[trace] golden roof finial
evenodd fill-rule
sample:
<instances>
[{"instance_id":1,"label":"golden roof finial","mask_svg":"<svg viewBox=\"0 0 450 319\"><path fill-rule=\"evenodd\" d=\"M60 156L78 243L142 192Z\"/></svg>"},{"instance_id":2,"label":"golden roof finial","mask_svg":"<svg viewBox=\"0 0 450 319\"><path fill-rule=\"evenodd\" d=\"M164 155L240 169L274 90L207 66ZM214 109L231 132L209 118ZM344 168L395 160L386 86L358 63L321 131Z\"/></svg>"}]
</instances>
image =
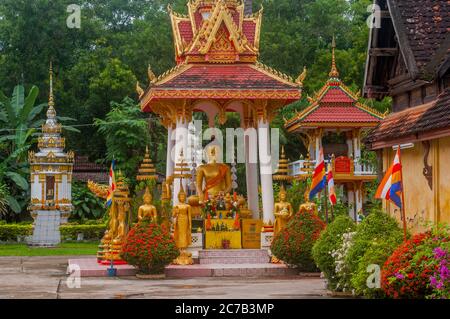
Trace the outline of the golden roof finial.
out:
<instances>
[{"instance_id":1,"label":"golden roof finial","mask_svg":"<svg viewBox=\"0 0 450 319\"><path fill-rule=\"evenodd\" d=\"M147 69L148 73L147 71L148 75L148 78L151 84L152 84L156 83L158 78L157 77L153 71L152 70L150 65L148 65L148 71Z\"/></svg>"},{"instance_id":2,"label":"golden roof finial","mask_svg":"<svg viewBox=\"0 0 450 319\"><path fill-rule=\"evenodd\" d=\"M140 86L139 80L136 84L136 91L140 99L144 94L145 93L144 91Z\"/></svg>"},{"instance_id":3,"label":"golden roof finial","mask_svg":"<svg viewBox=\"0 0 450 319\"><path fill-rule=\"evenodd\" d=\"M295 82L297 84L301 86L303 86L303 83L306 78L307 74L307 69L305 65L302 72L300 75L299 75Z\"/></svg>"},{"instance_id":4,"label":"golden roof finial","mask_svg":"<svg viewBox=\"0 0 450 319\"><path fill-rule=\"evenodd\" d=\"M56 112L54 108L54 104L53 85L53 72L52 61L50 61L49 72L49 87L50 85L49 92L49 98L48 105L49 107L47 111L47 118L52 119L54 119L56 116Z\"/></svg>"},{"instance_id":5,"label":"golden roof finial","mask_svg":"<svg viewBox=\"0 0 450 319\"><path fill-rule=\"evenodd\" d=\"M335 78L339 77L339 72L337 68L336 63L335 53L336 45L335 36L333 36L332 45L332 65L331 70L329 74L330 77L335 77Z\"/></svg>"}]
</instances>

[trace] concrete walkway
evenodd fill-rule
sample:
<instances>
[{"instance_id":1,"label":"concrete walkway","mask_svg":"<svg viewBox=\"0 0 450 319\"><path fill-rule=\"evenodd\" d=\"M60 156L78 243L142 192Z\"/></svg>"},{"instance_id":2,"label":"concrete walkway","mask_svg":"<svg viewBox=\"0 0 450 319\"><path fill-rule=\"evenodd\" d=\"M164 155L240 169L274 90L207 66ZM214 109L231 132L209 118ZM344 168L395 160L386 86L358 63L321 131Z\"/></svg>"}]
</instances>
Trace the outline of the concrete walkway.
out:
<instances>
[{"instance_id":1,"label":"concrete walkway","mask_svg":"<svg viewBox=\"0 0 450 319\"><path fill-rule=\"evenodd\" d=\"M198 298L203 299L208 298L235 299L246 298L269 299L286 298L327 298L323 280L318 278L307 278L298 276L278 278L219 278L201 278L191 279L142 280L135 277L107 278L81 278L81 288L68 288L67 283L67 260L73 257L67 256L60 257L0 257L0 298L104 298Z\"/></svg>"}]
</instances>

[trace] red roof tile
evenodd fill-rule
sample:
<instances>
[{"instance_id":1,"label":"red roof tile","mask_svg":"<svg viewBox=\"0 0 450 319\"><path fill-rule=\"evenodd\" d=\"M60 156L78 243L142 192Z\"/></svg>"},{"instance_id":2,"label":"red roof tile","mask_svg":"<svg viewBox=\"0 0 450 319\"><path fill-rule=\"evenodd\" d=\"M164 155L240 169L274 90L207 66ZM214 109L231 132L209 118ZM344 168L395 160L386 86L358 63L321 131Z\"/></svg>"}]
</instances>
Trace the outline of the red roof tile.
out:
<instances>
[{"instance_id":1,"label":"red roof tile","mask_svg":"<svg viewBox=\"0 0 450 319\"><path fill-rule=\"evenodd\" d=\"M192 41L193 37L193 35L191 23L190 21L180 21L178 25L180 32L180 34L182 38L186 43L190 43Z\"/></svg>"},{"instance_id":2,"label":"red roof tile","mask_svg":"<svg viewBox=\"0 0 450 319\"><path fill-rule=\"evenodd\" d=\"M369 143L383 142L411 136L421 133L425 133L431 131L450 128L450 89L447 89L434 101L427 104L402 111L401 112L393 113L384 119L377 128L372 131L365 141Z\"/></svg>"},{"instance_id":3,"label":"red roof tile","mask_svg":"<svg viewBox=\"0 0 450 319\"><path fill-rule=\"evenodd\" d=\"M355 99L353 99L347 95L344 91L338 88L330 88L321 99L321 103L353 103Z\"/></svg>"},{"instance_id":4,"label":"red roof tile","mask_svg":"<svg viewBox=\"0 0 450 319\"><path fill-rule=\"evenodd\" d=\"M370 123L379 122L380 120L374 116L352 105L347 106L321 106L316 109L304 117L303 122L311 123L312 122L317 123L317 122L340 123L356 122L357 123Z\"/></svg>"},{"instance_id":5,"label":"red roof tile","mask_svg":"<svg viewBox=\"0 0 450 319\"><path fill-rule=\"evenodd\" d=\"M159 89L163 88L172 89L233 89L285 89L300 90L294 83L292 85L268 75L262 71L260 71L251 65L245 64L233 64L231 65L193 65L188 69L167 82L155 87Z\"/></svg>"},{"instance_id":6,"label":"red roof tile","mask_svg":"<svg viewBox=\"0 0 450 319\"><path fill-rule=\"evenodd\" d=\"M255 39L256 25L254 22L250 21L244 21L243 24L243 32L247 39L250 43L254 43Z\"/></svg>"}]
</instances>

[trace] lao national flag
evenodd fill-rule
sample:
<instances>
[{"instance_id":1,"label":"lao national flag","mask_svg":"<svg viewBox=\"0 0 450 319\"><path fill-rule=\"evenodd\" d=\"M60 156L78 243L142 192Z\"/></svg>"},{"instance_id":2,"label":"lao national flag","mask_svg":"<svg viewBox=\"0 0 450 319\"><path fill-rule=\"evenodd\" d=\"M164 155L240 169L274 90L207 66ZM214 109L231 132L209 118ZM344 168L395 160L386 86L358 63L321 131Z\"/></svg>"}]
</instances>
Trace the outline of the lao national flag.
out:
<instances>
[{"instance_id":1,"label":"lao national flag","mask_svg":"<svg viewBox=\"0 0 450 319\"><path fill-rule=\"evenodd\" d=\"M400 147L398 147L397 152L392 165L390 166L379 186L375 195L375 198L389 200L393 202L397 206L402 209L402 202L401 198L402 188L402 166L400 160Z\"/></svg>"},{"instance_id":2,"label":"lao national flag","mask_svg":"<svg viewBox=\"0 0 450 319\"><path fill-rule=\"evenodd\" d=\"M111 166L109 174L109 187L106 202L105 206L108 207L110 207L112 203L113 197L114 192L116 188L115 173L115 160L113 160L111 164Z\"/></svg>"},{"instance_id":3,"label":"lao national flag","mask_svg":"<svg viewBox=\"0 0 450 319\"><path fill-rule=\"evenodd\" d=\"M319 157L317 160L312 179L312 182L309 195L310 200L312 200L315 196L317 194L325 188L326 184L325 162L324 161L323 149L321 148L320 147Z\"/></svg>"},{"instance_id":4,"label":"lao national flag","mask_svg":"<svg viewBox=\"0 0 450 319\"><path fill-rule=\"evenodd\" d=\"M337 199L335 191L335 187L332 169L331 165L328 165L328 172L327 176L328 186L328 195L331 205L336 205L337 203Z\"/></svg>"}]
</instances>

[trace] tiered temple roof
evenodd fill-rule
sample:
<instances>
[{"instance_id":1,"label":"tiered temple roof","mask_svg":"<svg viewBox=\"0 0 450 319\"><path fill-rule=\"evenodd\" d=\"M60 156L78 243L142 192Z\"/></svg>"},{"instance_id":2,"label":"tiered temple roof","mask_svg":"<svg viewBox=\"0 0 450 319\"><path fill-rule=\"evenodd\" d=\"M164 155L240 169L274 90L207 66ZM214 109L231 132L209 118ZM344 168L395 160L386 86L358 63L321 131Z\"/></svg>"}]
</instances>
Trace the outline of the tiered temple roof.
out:
<instances>
[{"instance_id":1,"label":"tiered temple roof","mask_svg":"<svg viewBox=\"0 0 450 319\"><path fill-rule=\"evenodd\" d=\"M359 102L359 94L352 92L341 80L339 76L339 72L336 66L335 55L335 44L333 40L332 65L328 80L324 85L312 98L308 97L310 105L291 119L286 121L285 126L290 132L302 127L310 128L313 127L350 127L368 128L377 126L380 120L384 118L383 114Z\"/></svg>"},{"instance_id":2,"label":"tiered temple roof","mask_svg":"<svg viewBox=\"0 0 450 319\"><path fill-rule=\"evenodd\" d=\"M169 7L174 39L176 67L157 77L150 68L148 73L150 84L146 92L137 85L137 89L141 102L142 111L152 111L153 104L163 101L178 99L253 99L281 101L283 106L301 98L301 77L295 80L289 76L273 69L258 62L262 11L248 15L244 14L244 3L240 0L190 0L188 4L188 15L183 15L176 13Z\"/></svg>"}]
</instances>

